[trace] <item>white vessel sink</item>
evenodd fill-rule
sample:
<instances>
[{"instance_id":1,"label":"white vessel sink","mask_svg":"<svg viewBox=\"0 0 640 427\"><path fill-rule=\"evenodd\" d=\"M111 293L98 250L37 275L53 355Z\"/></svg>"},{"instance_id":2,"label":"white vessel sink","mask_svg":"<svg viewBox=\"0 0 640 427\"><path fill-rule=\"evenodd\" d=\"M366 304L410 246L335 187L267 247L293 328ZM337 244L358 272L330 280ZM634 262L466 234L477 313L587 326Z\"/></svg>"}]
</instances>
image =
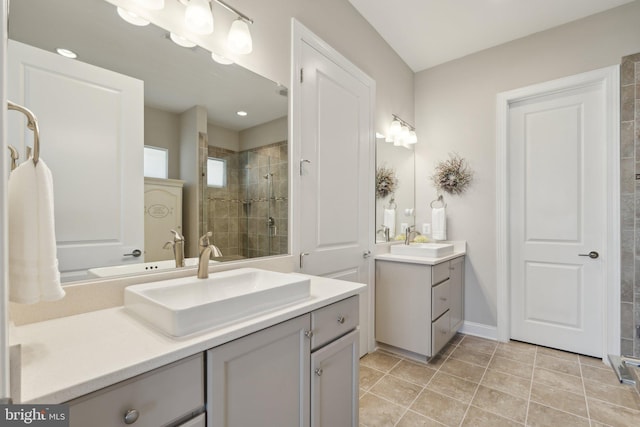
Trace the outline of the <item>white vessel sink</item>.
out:
<instances>
[{"instance_id":1,"label":"white vessel sink","mask_svg":"<svg viewBox=\"0 0 640 427\"><path fill-rule=\"evenodd\" d=\"M156 272L176 269L174 260L162 260L164 261L148 262L131 264L93 268L88 270L88 275L91 277L100 278L148 272ZM185 258L185 265L186 267L198 265L198 258ZM218 261L210 260L209 265L218 263Z\"/></svg>"},{"instance_id":2,"label":"white vessel sink","mask_svg":"<svg viewBox=\"0 0 640 427\"><path fill-rule=\"evenodd\" d=\"M310 279L301 275L281 273L251 268L244 268L212 274L208 279L200 279L193 277L175 279L130 286L125 289L124 300L125 309L136 316L160 329L171 336L178 337L204 330L222 326L236 320L252 316L308 298L310 294Z\"/></svg>"},{"instance_id":3,"label":"white vessel sink","mask_svg":"<svg viewBox=\"0 0 640 427\"><path fill-rule=\"evenodd\" d=\"M434 258L442 257L453 253L453 244L441 243L413 243L409 245L401 244L392 245L390 249L392 254L423 257Z\"/></svg>"}]
</instances>

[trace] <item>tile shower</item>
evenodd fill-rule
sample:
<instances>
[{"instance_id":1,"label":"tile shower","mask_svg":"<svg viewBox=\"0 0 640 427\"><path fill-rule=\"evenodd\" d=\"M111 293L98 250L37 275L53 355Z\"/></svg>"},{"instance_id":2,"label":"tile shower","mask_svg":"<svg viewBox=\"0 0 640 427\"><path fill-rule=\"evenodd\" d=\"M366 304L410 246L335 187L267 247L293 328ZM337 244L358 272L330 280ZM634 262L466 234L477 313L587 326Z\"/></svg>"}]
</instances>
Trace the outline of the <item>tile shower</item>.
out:
<instances>
[{"instance_id":1,"label":"tile shower","mask_svg":"<svg viewBox=\"0 0 640 427\"><path fill-rule=\"evenodd\" d=\"M622 58L621 73L621 125L620 132L621 144L620 148L621 158L621 269L621 354L640 358L640 195L640 53Z\"/></svg>"},{"instance_id":2,"label":"tile shower","mask_svg":"<svg viewBox=\"0 0 640 427\"><path fill-rule=\"evenodd\" d=\"M227 165L226 186L222 188L207 187L205 199L207 203L208 230L213 232L213 243L219 247L226 259L235 259L284 254L288 253L288 155L287 142L283 141L257 148L238 152L209 145L207 156L225 160Z\"/></svg>"}]
</instances>

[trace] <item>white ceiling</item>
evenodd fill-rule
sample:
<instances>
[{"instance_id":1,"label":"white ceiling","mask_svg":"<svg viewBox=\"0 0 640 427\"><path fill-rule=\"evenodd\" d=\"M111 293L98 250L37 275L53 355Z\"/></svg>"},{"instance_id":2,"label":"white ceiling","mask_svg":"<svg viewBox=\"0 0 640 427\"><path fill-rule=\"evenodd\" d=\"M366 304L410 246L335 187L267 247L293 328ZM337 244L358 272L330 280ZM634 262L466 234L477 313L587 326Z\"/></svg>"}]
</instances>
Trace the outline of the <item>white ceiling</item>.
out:
<instances>
[{"instance_id":1,"label":"white ceiling","mask_svg":"<svg viewBox=\"0 0 640 427\"><path fill-rule=\"evenodd\" d=\"M485 49L538 32L564 24L635 0L365 0L348 0L415 72Z\"/></svg>"}]
</instances>

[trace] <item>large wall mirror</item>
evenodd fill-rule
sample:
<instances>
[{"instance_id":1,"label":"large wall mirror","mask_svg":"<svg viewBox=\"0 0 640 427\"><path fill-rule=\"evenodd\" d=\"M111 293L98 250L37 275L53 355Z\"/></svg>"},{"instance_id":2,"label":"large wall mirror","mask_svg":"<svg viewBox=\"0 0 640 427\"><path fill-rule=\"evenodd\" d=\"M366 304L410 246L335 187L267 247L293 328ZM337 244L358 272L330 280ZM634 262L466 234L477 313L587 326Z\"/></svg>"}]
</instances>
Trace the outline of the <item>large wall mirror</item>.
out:
<instances>
[{"instance_id":1,"label":"large wall mirror","mask_svg":"<svg viewBox=\"0 0 640 427\"><path fill-rule=\"evenodd\" d=\"M415 200L415 161L414 150L411 145L407 148L403 146L397 146L392 143L386 142L384 138L378 138L376 145L376 184L377 188L376 195L376 243L382 243L402 238L403 228L407 226L413 226L415 222L414 210ZM383 189L386 182L394 181L394 185L391 192L378 191L380 180L382 174Z\"/></svg>"},{"instance_id":2,"label":"large wall mirror","mask_svg":"<svg viewBox=\"0 0 640 427\"><path fill-rule=\"evenodd\" d=\"M102 0L12 0L9 16L8 98L31 109L39 119L41 131L41 157L53 172L58 256L64 282L175 268L170 242L172 227L185 236L187 265L196 263L199 236L211 231L211 241L223 254L211 262L219 262L285 254L289 249L288 228L289 194L287 88L234 64L224 65L212 61L211 53L199 47L180 47L171 40L168 32L154 25L134 26L119 18L114 5ZM9 143L16 146L23 159L32 137L20 116L9 113ZM145 167L157 156L160 166L160 178L145 178ZM55 53L57 48L73 50L78 59L67 59ZM138 248L142 255L132 256Z\"/></svg>"}]
</instances>

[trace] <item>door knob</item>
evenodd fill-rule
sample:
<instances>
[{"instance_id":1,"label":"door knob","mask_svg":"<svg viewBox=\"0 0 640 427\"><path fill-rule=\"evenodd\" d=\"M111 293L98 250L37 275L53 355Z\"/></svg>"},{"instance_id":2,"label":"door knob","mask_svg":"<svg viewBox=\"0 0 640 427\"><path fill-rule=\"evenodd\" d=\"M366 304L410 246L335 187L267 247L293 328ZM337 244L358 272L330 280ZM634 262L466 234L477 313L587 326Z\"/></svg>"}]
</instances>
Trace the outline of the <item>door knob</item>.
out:
<instances>
[{"instance_id":1,"label":"door knob","mask_svg":"<svg viewBox=\"0 0 640 427\"><path fill-rule=\"evenodd\" d=\"M599 257L599 253L595 251L592 251L587 254L579 254L579 256L587 256L592 259L597 259Z\"/></svg>"},{"instance_id":2,"label":"door knob","mask_svg":"<svg viewBox=\"0 0 640 427\"><path fill-rule=\"evenodd\" d=\"M371 256L371 252L372 251L368 250L367 251L363 253L363 258L365 258L365 259L370 257Z\"/></svg>"},{"instance_id":3,"label":"door knob","mask_svg":"<svg viewBox=\"0 0 640 427\"><path fill-rule=\"evenodd\" d=\"M142 252L140 251L142 250L136 249L131 252L133 253L123 254L123 256L130 256L137 257L141 256Z\"/></svg>"}]
</instances>

